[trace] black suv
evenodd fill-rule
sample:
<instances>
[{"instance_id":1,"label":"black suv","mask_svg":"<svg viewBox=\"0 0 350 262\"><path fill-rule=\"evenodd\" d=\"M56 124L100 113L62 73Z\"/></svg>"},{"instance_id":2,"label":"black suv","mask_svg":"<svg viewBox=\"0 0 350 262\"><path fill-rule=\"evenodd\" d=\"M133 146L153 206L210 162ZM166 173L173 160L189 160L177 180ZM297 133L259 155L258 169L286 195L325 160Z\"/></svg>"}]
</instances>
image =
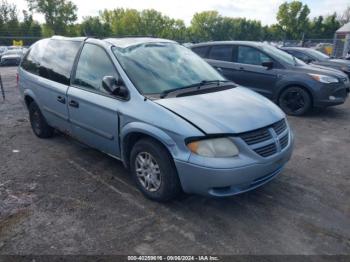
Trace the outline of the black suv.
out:
<instances>
[{"instance_id":1,"label":"black suv","mask_svg":"<svg viewBox=\"0 0 350 262\"><path fill-rule=\"evenodd\" d=\"M348 77L342 72L334 69L325 68L321 68L309 65L285 52L265 43L241 41L221 41L219 42L211 42L196 44L190 47L195 52L202 57L206 59L208 63L221 72L227 79L231 80L240 85L250 88L276 102L287 114L294 115L301 115L305 113L313 107L324 107L338 105L344 103L348 95L350 85Z\"/></svg>"},{"instance_id":2,"label":"black suv","mask_svg":"<svg viewBox=\"0 0 350 262\"><path fill-rule=\"evenodd\" d=\"M329 67L343 71L346 74L350 77L350 62L349 60L341 59L336 59L332 58L325 54L319 51L310 48L296 47L283 47L282 50L309 64L322 66Z\"/></svg>"}]
</instances>

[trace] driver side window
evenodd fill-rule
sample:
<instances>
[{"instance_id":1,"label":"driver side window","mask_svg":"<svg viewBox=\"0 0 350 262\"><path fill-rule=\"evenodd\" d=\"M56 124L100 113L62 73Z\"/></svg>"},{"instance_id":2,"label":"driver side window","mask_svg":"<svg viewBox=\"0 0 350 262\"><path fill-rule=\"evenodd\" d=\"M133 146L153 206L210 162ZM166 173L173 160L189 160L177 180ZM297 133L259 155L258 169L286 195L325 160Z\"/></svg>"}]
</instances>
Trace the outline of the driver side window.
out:
<instances>
[{"instance_id":1,"label":"driver side window","mask_svg":"<svg viewBox=\"0 0 350 262\"><path fill-rule=\"evenodd\" d=\"M104 49L96 45L87 43L84 46L79 58L73 83L75 85L80 86L86 89L90 89L96 91L104 93L108 93L102 86L102 80L104 76L110 76L119 77L112 62L107 54Z\"/></svg>"},{"instance_id":2,"label":"driver side window","mask_svg":"<svg viewBox=\"0 0 350 262\"><path fill-rule=\"evenodd\" d=\"M271 58L266 55L257 49L252 47L246 46L238 46L237 61L238 63L256 65L260 65L264 62L272 62Z\"/></svg>"}]
</instances>

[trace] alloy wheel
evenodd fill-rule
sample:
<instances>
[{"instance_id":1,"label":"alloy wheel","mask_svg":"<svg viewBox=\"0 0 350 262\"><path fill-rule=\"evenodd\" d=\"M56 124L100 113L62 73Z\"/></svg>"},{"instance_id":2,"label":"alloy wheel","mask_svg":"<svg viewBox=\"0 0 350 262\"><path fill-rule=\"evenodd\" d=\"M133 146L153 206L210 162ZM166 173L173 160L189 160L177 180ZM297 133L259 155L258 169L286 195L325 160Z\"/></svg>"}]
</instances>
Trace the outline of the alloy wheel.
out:
<instances>
[{"instance_id":1,"label":"alloy wheel","mask_svg":"<svg viewBox=\"0 0 350 262\"><path fill-rule=\"evenodd\" d=\"M153 156L150 153L146 152L140 152L136 157L135 162L135 166L136 174L138 179L141 184L147 191L154 192L159 190L161 185L161 175L160 168L157 162Z\"/></svg>"},{"instance_id":2,"label":"alloy wheel","mask_svg":"<svg viewBox=\"0 0 350 262\"><path fill-rule=\"evenodd\" d=\"M282 109L288 113L296 114L302 111L304 111L308 103L308 99L307 95L304 90L297 88L289 90L288 90L284 93L280 99L280 105Z\"/></svg>"}]
</instances>

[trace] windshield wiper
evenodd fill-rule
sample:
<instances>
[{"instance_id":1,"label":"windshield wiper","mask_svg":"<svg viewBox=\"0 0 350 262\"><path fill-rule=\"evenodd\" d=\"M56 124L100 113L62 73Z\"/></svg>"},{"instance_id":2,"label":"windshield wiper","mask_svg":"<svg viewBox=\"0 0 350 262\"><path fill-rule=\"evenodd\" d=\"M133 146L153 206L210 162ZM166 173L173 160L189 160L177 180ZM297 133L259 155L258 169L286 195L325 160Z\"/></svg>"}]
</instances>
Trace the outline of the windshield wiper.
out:
<instances>
[{"instance_id":1,"label":"windshield wiper","mask_svg":"<svg viewBox=\"0 0 350 262\"><path fill-rule=\"evenodd\" d=\"M173 89L163 91L160 95L160 98L164 98L169 94L180 90L185 89L196 87L198 91L202 86L215 83L216 83L218 87L221 84L219 83L232 82L228 80L203 80L203 81L186 86Z\"/></svg>"}]
</instances>

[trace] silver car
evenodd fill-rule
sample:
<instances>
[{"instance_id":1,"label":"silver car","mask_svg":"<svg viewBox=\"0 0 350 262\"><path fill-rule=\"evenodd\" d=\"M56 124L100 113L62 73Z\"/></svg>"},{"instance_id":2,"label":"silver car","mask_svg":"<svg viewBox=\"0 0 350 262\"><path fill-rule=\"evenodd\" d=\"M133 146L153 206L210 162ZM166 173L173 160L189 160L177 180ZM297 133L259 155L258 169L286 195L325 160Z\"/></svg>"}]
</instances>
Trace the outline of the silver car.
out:
<instances>
[{"instance_id":1,"label":"silver car","mask_svg":"<svg viewBox=\"0 0 350 262\"><path fill-rule=\"evenodd\" d=\"M0 64L2 66L18 66L24 53L23 53L22 49L10 49L12 50L8 50L1 55Z\"/></svg>"},{"instance_id":2,"label":"silver car","mask_svg":"<svg viewBox=\"0 0 350 262\"><path fill-rule=\"evenodd\" d=\"M80 141L123 161L124 165L129 168L137 186L148 198L159 201L166 201L174 198L182 192L201 194L219 197L230 196L257 188L271 180L280 173L292 154L293 136L284 114L276 105L257 93L228 81L196 54L175 42L163 39L149 38L127 38L99 40L91 38L70 38L55 37L39 41L30 48L19 67L19 87L29 110L30 120L34 132L40 139L54 136L54 128L71 135Z\"/></svg>"}]
</instances>

